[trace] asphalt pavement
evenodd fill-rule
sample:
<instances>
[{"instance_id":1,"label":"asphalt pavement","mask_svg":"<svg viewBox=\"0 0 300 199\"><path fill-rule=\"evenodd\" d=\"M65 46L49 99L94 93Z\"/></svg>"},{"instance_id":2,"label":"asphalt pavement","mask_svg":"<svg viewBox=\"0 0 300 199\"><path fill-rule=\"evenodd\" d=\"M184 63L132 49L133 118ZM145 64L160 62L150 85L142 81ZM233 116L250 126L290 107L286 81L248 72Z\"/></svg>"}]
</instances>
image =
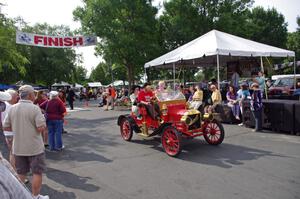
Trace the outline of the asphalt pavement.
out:
<instances>
[{"instance_id":1,"label":"asphalt pavement","mask_svg":"<svg viewBox=\"0 0 300 199\"><path fill-rule=\"evenodd\" d=\"M220 146L210 146L201 138L185 141L183 151L178 158L169 157L163 152L159 138L144 140L134 135L132 142L126 142L121 138L119 128L117 124L117 119L120 114L126 114L128 111L105 111L94 104L89 107L83 107L69 113L65 128L69 133L62 135L65 147L64 151L56 153L46 152L48 170L44 176L42 194L49 194L51 199L192 199L291 199L300 198L300 136L295 136L269 132L256 133L247 128L234 125L225 125L225 140Z\"/></svg>"}]
</instances>

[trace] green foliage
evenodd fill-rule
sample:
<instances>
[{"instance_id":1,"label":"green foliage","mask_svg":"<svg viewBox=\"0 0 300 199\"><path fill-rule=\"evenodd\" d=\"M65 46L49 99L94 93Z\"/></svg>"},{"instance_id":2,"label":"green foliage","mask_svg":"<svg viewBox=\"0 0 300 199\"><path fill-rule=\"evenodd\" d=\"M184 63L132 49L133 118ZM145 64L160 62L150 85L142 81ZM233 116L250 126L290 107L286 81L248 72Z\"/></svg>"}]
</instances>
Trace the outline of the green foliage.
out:
<instances>
[{"instance_id":1,"label":"green foliage","mask_svg":"<svg viewBox=\"0 0 300 199\"><path fill-rule=\"evenodd\" d=\"M287 24L283 15L279 13L278 12L275 8L265 10L264 8L260 7L254 7L251 12L249 12L247 21L246 25L248 32L248 38L249 38L255 41L271 45L278 47L284 48L286 47L287 35Z\"/></svg>"},{"instance_id":2,"label":"green foliage","mask_svg":"<svg viewBox=\"0 0 300 199\"><path fill-rule=\"evenodd\" d=\"M298 27L296 32L290 33L288 34L287 41L287 48L293 51L295 51L296 55L296 58L300 59L300 17L297 18Z\"/></svg>"},{"instance_id":3,"label":"green foliage","mask_svg":"<svg viewBox=\"0 0 300 199\"><path fill-rule=\"evenodd\" d=\"M15 29L16 29L15 25L15 21L4 17L4 16L0 15L0 78L1 82L0 83L12 83L12 82L17 80L20 76L24 76L26 72L26 70L25 65L29 63L28 59L18 51L18 49L15 43L16 32Z\"/></svg>"},{"instance_id":4,"label":"green foliage","mask_svg":"<svg viewBox=\"0 0 300 199\"><path fill-rule=\"evenodd\" d=\"M92 71L90 76L90 80L94 82L98 82L99 81L104 85L109 85L107 84L111 83L111 79L110 66L105 63L101 62L103 63L99 63Z\"/></svg>"},{"instance_id":5,"label":"green foliage","mask_svg":"<svg viewBox=\"0 0 300 199\"><path fill-rule=\"evenodd\" d=\"M132 83L135 73L139 73L143 70L143 66L145 62L150 60L158 55L158 41L155 29L156 25L156 21L155 16L157 12L157 9L151 5L151 0L86 0L83 7L78 7L74 12L75 19L81 22L83 30L86 32L94 33L101 38L101 40L97 48L98 54L102 55L106 62L109 63L124 66L127 68L129 83Z\"/></svg>"}]
</instances>

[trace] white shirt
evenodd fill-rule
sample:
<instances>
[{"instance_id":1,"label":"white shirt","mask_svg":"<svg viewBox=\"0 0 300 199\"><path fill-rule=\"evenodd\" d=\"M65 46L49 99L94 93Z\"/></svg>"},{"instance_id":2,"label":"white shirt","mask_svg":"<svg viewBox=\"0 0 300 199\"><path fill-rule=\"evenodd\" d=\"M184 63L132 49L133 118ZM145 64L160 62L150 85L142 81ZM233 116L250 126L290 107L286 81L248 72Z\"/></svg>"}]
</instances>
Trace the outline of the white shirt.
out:
<instances>
[{"instance_id":1,"label":"white shirt","mask_svg":"<svg viewBox=\"0 0 300 199\"><path fill-rule=\"evenodd\" d=\"M5 111L1 113L2 115L1 116L2 124L3 126L3 122L9 110L12 106L11 104L5 101L6 107ZM4 131L4 135L7 136L14 136L14 132L10 131Z\"/></svg>"}]
</instances>

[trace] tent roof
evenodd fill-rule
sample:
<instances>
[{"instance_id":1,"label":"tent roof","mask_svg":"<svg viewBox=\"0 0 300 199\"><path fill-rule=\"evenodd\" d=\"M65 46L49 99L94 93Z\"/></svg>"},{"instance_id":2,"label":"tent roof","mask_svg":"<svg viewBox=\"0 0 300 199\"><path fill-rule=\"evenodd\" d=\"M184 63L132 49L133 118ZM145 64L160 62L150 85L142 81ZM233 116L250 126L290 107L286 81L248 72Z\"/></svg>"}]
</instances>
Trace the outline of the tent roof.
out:
<instances>
[{"instance_id":1,"label":"tent roof","mask_svg":"<svg viewBox=\"0 0 300 199\"><path fill-rule=\"evenodd\" d=\"M146 68L154 66L158 66L169 65L173 63L179 62L183 64L189 64L210 65L216 63L215 55L227 56L234 57L263 57L267 56L272 57L295 57L295 52L287 50L256 42L216 30L213 30L199 37L184 45L179 47L174 50L159 57L147 63L143 66Z\"/></svg>"},{"instance_id":2,"label":"tent roof","mask_svg":"<svg viewBox=\"0 0 300 199\"><path fill-rule=\"evenodd\" d=\"M55 83L51 86L54 87L61 87L65 86L66 87L71 86L69 83L61 81L61 83Z\"/></svg>"},{"instance_id":3,"label":"tent roof","mask_svg":"<svg viewBox=\"0 0 300 199\"><path fill-rule=\"evenodd\" d=\"M111 85L116 86L120 86L129 85L128 81L125 81L125 85L124 82L121 80L117 80L110 84Z\"/></svg>"},{"instance_id":4,"label":"tent roof","mask_svg":"<svg viewBox=\"0 0 300 199\"><path fill-rule=\"evenodd\" d=\"M73 87L78 88L83 88L83 86L81 84L75 83L75 86Z\"/></svg>"},{"instance_id":5,"label":"tent roof","mask_svg":"<svg viewBox=\"0 0 300 199\"><path fill-rule=\"evenodd\" d=\"M89 85L87 86L92 87L102 87L102 86L101 82L91 82L87 84Z\"/></svg>"}]
</instances>

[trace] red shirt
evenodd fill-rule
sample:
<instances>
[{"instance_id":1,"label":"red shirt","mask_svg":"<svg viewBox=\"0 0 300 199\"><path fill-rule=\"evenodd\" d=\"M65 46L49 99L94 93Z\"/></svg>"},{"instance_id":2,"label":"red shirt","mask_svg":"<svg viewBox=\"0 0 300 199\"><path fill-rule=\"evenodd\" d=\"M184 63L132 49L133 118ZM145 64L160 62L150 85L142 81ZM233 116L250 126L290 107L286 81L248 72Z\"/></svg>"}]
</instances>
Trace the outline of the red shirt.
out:
<instances>
[{"instance_id":1,"label":"red shirt","mask_svg":"<svg viewBox=\"0 0 300 199\"><path fill-rule=\"evenodd\" d=\"M34 102L34 104L38 105L38 106L42 104L43 102L48 101L46 99L42 98L40 99L36 99Z\"/></svg>"},{"instance_id":2,"label":"red shirt","mask_svg":"<svg viewBox=\"0 0 300 199\"><path fill-rule=\"evenodd\" d=\"M141 102L141 101L150 102L152 97L154 96L153 92L151 91L149 91L141 90L138 95L138 101Z\"/></svg>"},{"instance_id":3,"label":"red shirt","mask_svg":"<svg viewBox=\"0 0 300 199\"><path fill-rule=\"evenodd\" d=\"M61 120L63 119L63 115L66 111L65 107L63 103L60 99L56 98L58 99L54 99L46 101L40 105L40 109L41 108L46 111L47 115L47 120ZM47 105L48 103L48 107Z\"/></svg>"}]
</instances>

